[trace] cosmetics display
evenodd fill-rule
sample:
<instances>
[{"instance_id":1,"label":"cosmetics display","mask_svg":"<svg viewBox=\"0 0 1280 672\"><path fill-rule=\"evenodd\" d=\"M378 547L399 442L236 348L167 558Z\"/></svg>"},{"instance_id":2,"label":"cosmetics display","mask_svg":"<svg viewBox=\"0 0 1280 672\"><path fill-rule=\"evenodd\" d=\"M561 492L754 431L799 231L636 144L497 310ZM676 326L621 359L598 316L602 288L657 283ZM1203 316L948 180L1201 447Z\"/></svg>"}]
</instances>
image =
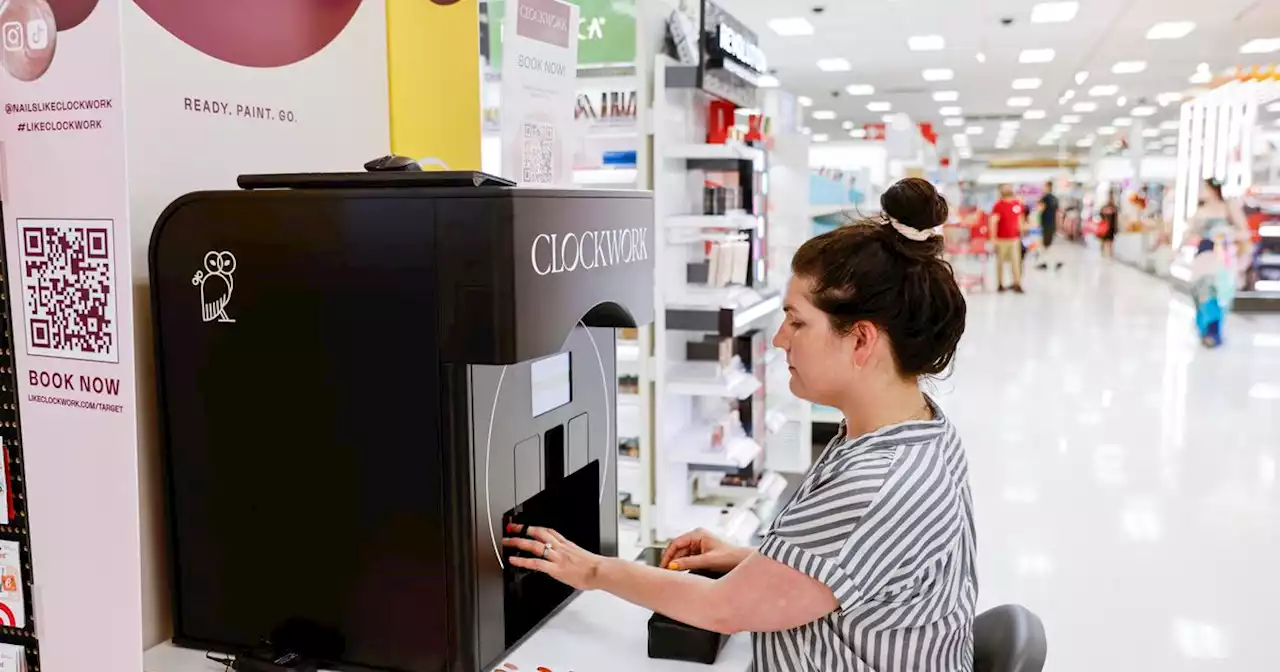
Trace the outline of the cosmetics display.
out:
<instances>
[{"instance_id":1,"label":"cosmetics display","mask_svg":"<svg viewBox=\"0 0 1280 672\"><path fill-rule=\"evenodd\" d=\"M645 192L512 189L482 174L402 173L241 176L242 191L194 193L174 201L155 226L149 257L157 353L158 406L167 474L173 554L175 644L234 654L264 641L332 668L413 672L490 669L564 603L573 591L546 576L514 568L501 541L509 523L551 526L587 550L613 556L618 545L615 329L646 324L653 317L652 200Z\"/></svg>"},{"instance_id":2,"label":"cosmetics display","mask_svg":"<svg viewBox=\"0 0 1280 672\"><path fill-rule=\"evenodd\" d=\"M0 237L0 487L3 491L0 501L0 672L39 671L40 660L31 592L34 585L30 552L30 537L21 420L17 404L18 379L15 373L12 335L14 331L13 310L22 308L9 303L15 292L10 282L10 270L3 237Z\"/></svg>"}]
</instances>

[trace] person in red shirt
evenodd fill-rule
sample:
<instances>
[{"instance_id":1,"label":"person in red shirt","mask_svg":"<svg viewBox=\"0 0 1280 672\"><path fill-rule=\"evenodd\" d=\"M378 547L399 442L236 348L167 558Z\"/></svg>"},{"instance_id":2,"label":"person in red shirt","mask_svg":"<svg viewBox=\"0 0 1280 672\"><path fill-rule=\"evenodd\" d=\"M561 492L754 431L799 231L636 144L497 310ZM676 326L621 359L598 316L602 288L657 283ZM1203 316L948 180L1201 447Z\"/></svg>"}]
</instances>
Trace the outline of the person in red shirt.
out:
<instances>
[{"instance_id":1,"label":"person in red shirt","mask_svg":"<svg viewBox=\"0 0 1280 672\"><path fill-rule=\"evenodd\" d=\"M992 207L990 231L995 247L997 267L996 271L999 292L1007 291L1004 282L1004 269L1006 262L1012 266L1012 291L1022 294L1021 279L1022 271L1021 236L1025 223L1025 208L1015 195L1011 185L1003 183L1000 187L1001 199Z\"/></svg>"}]
</instances>

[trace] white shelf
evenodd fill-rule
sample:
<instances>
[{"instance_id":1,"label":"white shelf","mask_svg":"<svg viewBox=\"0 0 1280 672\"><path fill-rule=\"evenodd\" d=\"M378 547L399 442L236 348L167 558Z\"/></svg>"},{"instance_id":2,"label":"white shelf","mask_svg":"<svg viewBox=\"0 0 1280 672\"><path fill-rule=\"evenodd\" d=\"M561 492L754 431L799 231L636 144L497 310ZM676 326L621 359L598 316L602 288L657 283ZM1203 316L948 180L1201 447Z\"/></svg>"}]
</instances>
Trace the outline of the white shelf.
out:
<instances>
[{"instance_id":1,"label":"white shelf","mask_svg":"<svg viewBox=\"0 0 1280 672\"><path fill-rule=\"evenodd\" d=\"M679 215L669 216L664 219L664 224L667 228L684 229L732 229L737 230L756 229L759 224L759 217L742 211L720 215Z\"/></svg>"},{"instance_id":2,"label":"white shelf","mask_svg":"<svg viewBox=\"0 0 1280 672\"><path fill-rule=\"evenodd\" d=\"M718 144L705 143L701 144L678 144L668 147L667 155L672 158L691 160L744 160L757 161L763 159L764 155L763 150L736 143L724 143Z\"/></svg>"},{"instance_id":3,"label":"white shelf","mask_svg":"<svg viewBox=\"0 0 1280 672\"><path fill-rule=\"evenodd\" d=\"M617 463L617 487L620 492L626 492L632 494L633 498L637 497L640 493L641 487L641 465L639 459L619 455Z\"/></svg>"},{"instance_id":4,"label":"white shelf","mask_svg":"<svg viewBox=\"0 0 1280 672\"><path fill-rule=\"evenodd\" d=\"M748 545L759 527L761 522L758 516L747 507L727 507L690 504L683 513L682 520L686 520L691 530L700 527L709 530L727 540L740 545Z\"/></svg>"},{"instance_id":5,"label":"white shelf","mask_svg":"<svg viewBox=\"0 0 1280 672\"><path fill-rule=\"evenodd\" d=\"M675 367L667 376L667 389L669 393L690 396L705 396L726 398L743 399L751 397L763 385L757 378L743 372L723 372L717 363L691 362L684 362Z\"/></svg>"},{"instance_id":6,"label":"white shelf","mask_svg":"<svg viewBox=\"0 0 1280 672\"><path fill-rule=\"evenodd\" d=\"M616 356L618 361L634 362L638 362L640 357L640 348L638 344L633 342L629 342L619 341L616 346Z\"/></svg>"},{"instance_id":7,"label":"white shelf","mask_svg":"<svg viewBox=\"0 0 1280 672\"><path fill-rule=\"evenodd\" d=\"M712 449L710 443L713 429L709 426L703 425L683 430L672 437L665 445L669 459L695 467L700 467L724 471L736 471L749 465L757 459L763 452L761 445L751 438L745 436L728 438L720 449Z\"/></svg>"}]
</instances>

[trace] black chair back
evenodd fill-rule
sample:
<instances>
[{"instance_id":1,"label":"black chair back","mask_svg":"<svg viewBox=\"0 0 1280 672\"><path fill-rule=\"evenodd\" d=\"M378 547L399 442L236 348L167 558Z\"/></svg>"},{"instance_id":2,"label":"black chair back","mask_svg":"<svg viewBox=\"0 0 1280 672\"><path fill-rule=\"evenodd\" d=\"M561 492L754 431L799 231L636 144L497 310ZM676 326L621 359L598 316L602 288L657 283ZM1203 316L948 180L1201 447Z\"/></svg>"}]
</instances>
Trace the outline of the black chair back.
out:
<instances>
[{"instance_id":1,"label":"black chair back","mask_svg":"<svg viewBox=\"0 0 1280 672\"><path fill-rule=\"evenodd\" d=\"M1041 672L1046 658L1047 648L1046 634L1041 620L1027 608L1019 605L1003 605L984 612L976 617L974 624L974 672Z\"/></svg>"}]
</instances>

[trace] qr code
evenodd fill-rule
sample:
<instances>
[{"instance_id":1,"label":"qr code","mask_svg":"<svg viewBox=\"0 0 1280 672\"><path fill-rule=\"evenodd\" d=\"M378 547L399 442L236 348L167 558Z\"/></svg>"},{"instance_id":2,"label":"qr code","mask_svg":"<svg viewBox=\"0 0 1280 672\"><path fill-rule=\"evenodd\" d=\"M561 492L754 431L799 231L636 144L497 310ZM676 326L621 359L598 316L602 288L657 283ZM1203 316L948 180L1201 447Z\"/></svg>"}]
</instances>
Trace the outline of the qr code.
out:
<instances>
[{"instance_id":1,"label":"qr code","mask_svg":"<svg viewBox=\"0 0 1280 672\"><path fill-rule=\"evenodd\" d=\"M20 237L20 270L27 331L27 352L31 355L93 361L118 362L117 306L114 267L113 223L109 220L20 220L18 226Z\"/></svg>"},{"instance_id":2,"label":"qr code","mask_svg":"<svg viewBox=\"0 0 1280 672\"><path fill-rule=\"evenodd\" d=\"M554 159L555 127L550 124L532 123L525 122L523 126L522 183L548 184L554 182Z\"/></svg>"}]
</instances>

